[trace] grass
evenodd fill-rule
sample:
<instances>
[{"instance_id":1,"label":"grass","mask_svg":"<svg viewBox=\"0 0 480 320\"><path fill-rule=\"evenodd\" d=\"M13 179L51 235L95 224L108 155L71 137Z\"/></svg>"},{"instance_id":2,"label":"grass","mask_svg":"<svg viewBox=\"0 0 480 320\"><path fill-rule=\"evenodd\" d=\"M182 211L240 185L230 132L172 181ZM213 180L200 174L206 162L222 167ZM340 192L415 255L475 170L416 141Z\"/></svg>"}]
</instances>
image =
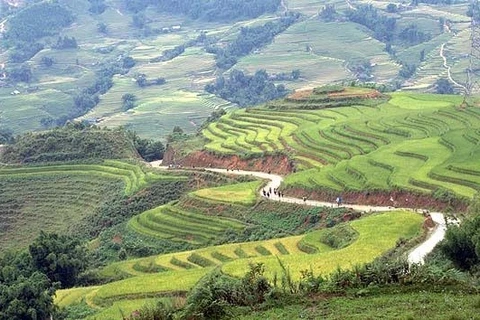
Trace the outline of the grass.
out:
<instances>
[{"instance_id":1,"label":"grass","mask_svg":"<svg viewBox=\"0 0 480 320\"><path fill-rule=\"evenodd\" d=\"M210 200L221 202L225 202L234 204L238 204L248 206L255 204L257 200L257 194L260 187L262 183L261 181L252 181L254 182L241 183L233 185L198 190L193 193L196 196Z\"/></svg>"},{"instance_id":2,"label":"grass","mask_svg":"<svg viewBox=\"0 0 480 320\"><path fill-rule=\"evenodd\" d=\"M204 130L205 137L211 141L206 146L207 150L228 154L235 153L261 154L266 151L288 151L299 169L312 169L289 175L284 182L285 189L329 190L333 192L346 191L378 190L387 191L395 189L431 194L439 188L446 188L461 198L472 199L480 189L478 178L467 171L460 173L452 169L473 158L478 145L461 137L468 131L473 138L480 125L479 113L477 108L458 109L461 99L457 96L403 93L392 93L389 101L375 106L355 105L324 109L326 94L296 93L287 99L270 103L265 107L252 108L228 114ZM368 94L365 88L348 88L337 97Z\"/></svg>"},{"instance_id":3,"label":"grass","mask_svg":"<svg viewBox=\"0 0 480 320\"><path fill-rule=\"evenodd\" d=\"M291 319L296 318L315 319L319 318L324 319L412 319L422 318L443 319L479 319L478 313L480 308L478 295L461 294L448 292L444 293L438 293L423 291L422 292L389 294L361 297L333 297L309 301L303 304L284 306L270 309L266 311L248 311L235 318L244 320L265 319Z\"/></svg>"},{"instance_id":4,"label":"grass","mask_svg":"<svg viewBox=\"0 0 480 320\"><path fill-rule=\"evenodd\" d=\"M244 228L244 224L236 220L219 217L212 217L190 212L184 211L176 206L170 204L147 211L131 219L127 226L135 231L148 236L177 241L182 241L194 244L207 244L219 238L228 230L234 230L239 231Z\"/></svg>"},{"instance_id":5,"label":"grass","mask_svg":"<svg viewBox=\"0 0 480 320\"><path fill-rule=\"evenodd\" d=\"M398 238L411 238L419 233L423 217L409 212L398 211L374 215L349 223L350 227L358 233L358 238L349 245L341 249L335 249L323 243L322 236L326 230L319 230L305 235L262 241L215 246L191 251L181 252L115 263L103 270L103 274L128 273L133 277L97 287L62 290L58 291L56 303L61 306L85 301L90 305L104 310L111 307L111 303L134 300L177 295L190 289L200 277L219 265L224 272L237 276L247 271L250 262L263 262L270 277L281 270L276 256L281 256L281 260L291 271L294 279L299 279L301 270L311 269L317 274L327 274L339 267L348 268L354 265L370 261L394 246ZM153 261L158 265L171 270L158 273L143 272L132 269L134 265L149 264ZM302 240L319 250L314 254L307 254L298 249L298 242Z\"/></svg>"}]
</instances>

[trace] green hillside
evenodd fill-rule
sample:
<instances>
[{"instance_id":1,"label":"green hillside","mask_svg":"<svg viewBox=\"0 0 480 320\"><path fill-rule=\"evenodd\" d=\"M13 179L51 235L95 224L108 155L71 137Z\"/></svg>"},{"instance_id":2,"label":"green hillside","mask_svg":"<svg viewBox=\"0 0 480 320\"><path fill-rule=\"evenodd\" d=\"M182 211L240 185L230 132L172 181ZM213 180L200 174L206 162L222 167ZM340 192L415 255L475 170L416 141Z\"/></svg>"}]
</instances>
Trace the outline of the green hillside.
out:
<instances>
[{"instance_id":1,"label":"green hillside","mask_svg":"<svg viewBox=\"0 0 480 320\"><path fill-rule=\"evenodd\" d=\"M0 237L1 253L11 248L19 248L28 245L38 234L42 230L47 232L68 233L73 232L72 227L78 227L78 223L87 217L93 215L100 208L108 202L131 195L155 181L170 181L183 178L165 174L158 174L146 171L143 166L117 161L107 160L96 164L82 164L35 166L8 166L0 167L0 227L2 231Z\"/></svg>"},{"instance_id":2,"label":"green hillside","mask_svg":"<svg viewBox=\"0 0 480 320\"><path fill-rule=\"evenodd\" d=\"M326 94L299 92L284 100L267 104L265 107L251 108L227 114L203 130L203 135L211 141L204 148L215 153L231 154L240 153L251 155L281 151L296 160L298 172L287 176L283 187L286 191L293 190L327 191L333 194L338 192L406 190L415 193L434 194L440 189L449 191L464 199L472 199L480 188L477 165L480 122L480 110L477 106L460 107L462 100L457 96L432 95L404 93L391 93L388 101L383 98L361 100L362 92L349 94L350 88L338 94L334 92ZM340 99L342 93L345 99Z\"/></svg>"},{"instance_id":3,"label":"green hillside","mask_svg":"<svg viewBox=\"0 0 480 320\"><path fill-rule=\"evenodd\" d=\"M335 249L321 242L321 235L326 231L319 231L302 236L211 247L194 251L175 253L142 259L131 260L110 265L102 271L107 274L116 273L130 274L131 278L101 286L63 290L57 292L57 304L63 306L83 302L100 313L91 316L102 318L108 314L115 317L120 315L119 310L130 312L153 297L174 296L191 288L198 280L215 266L220 266L223 271L229 274L242 275L252 262L263 262L268 266L269 276L281 271L276 256L287 265L296 279L300 278L300 271L311 267L315 272L330 273L338 267L350 267L355 264L370 261L393 246L399 238L409 238L418 234L421 216L405 212L392 212L384 214L371 216L351 223L350 227L358 233L358 237L353 243L342 249ZM316 252L304 252L301 247L314 247Z\"/></svg>"},{"instance_id":4,"label":"green hillside","mask_svg":"<svg viewBox=\"0 0 480 320\"><path fill-rule=\"evenodd\" d=\"M29 7L4 11L5 17L1 20L5 36L0 39L0 67L6 75L0 79L0 94L3 108L0 117L0 125L18 133L49 128L73 118L87 119L108 127L127 126L146 138L165 137L177 125L187 132L194 132L211 113L219 108L232 109L237 104L206 92L205 86L221 76L229 76L235 68L251 75L263 68L273 77L272 84L285 86L289 90L351 80L384 84L394 89L401 88L418 91L435 91L436 80L447 79L455 92L463 92L470 49L468 3L461 0L453 5L420 3L409 7L394 1L388 9L386 2L376 1L367 4L360 2L330 1L326 10L326 2L321 0L261 1L244 11L243 1L197 3L193 12L190 5L167 5L168 1L133 4L124 0L69 1L61 0L54 4L43 2ZM249 36L280 21L286 14L299 15L292 25L264 38L252 39L242 38L242 28L252 30ZM364 10L379 19L379 24L356 17L354 12ZM58 37L74 38L78 46L66 47L58 44ZM126 108L121 99L126 92L135 96L134 102ZM51 23L45 12L54 13L60 17ZM295 69L300 76L294 80L287 77ZM235 47L226 53L218 48ZM381 33L391 25L387 35ZM393 18L389 25L381 24Z\"/></svg>"}]
</instances>

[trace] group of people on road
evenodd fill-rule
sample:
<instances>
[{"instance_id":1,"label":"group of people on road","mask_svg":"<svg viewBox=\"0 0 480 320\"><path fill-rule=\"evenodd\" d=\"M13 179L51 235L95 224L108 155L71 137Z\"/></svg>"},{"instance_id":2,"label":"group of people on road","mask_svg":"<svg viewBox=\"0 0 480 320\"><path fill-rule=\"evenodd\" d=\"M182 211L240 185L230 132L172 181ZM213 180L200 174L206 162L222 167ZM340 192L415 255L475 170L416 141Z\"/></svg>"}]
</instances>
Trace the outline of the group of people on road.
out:
<instances>
[{"instance_id":1,"label":"group of people on road","mask_svg":"<svg viewBox=\"0 0 480 320\"><path fill-rule=\"evenodd\" d=\"M280 191L276 188L273 189L273 191L271 187L267 190L263 189L262 192L263 196L269 198L272 196L279 196L277 197L282 198L284 197L284 193Z\"/></svg>"}]
</instances>

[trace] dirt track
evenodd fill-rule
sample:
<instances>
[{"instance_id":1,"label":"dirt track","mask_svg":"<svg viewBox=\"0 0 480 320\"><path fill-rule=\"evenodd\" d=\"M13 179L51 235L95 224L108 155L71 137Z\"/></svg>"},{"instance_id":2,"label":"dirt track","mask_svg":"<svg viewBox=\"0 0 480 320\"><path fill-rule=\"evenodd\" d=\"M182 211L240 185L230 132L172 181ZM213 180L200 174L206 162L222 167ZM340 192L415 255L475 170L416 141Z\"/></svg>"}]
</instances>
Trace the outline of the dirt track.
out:
<instances>
[{"instance_id":1,"label":"dirt track","mask_svg":"<svg viewBox=\"0 0 480 320\"><path fill-rule=\"evenodd\" d=\"M432 220L436 223L436 227L426 239L408 254L408 262L411 264L423 264L425 258L445 236L446 226L444 213L439 212L430 213ZM219 173L237 175L248 175L269 181L263 189L267 190L279 188L283 180L283 176L261 172L238 170L232 170L213 168L207 168L204 170ZM301 204L312 206L333 207L338 205L331 202L326 202L287 197L280 197L273 195L268 198L273 201ZM414 211L414 209L406 208L397 208L385 206L354 205L346 204L342 204L341 207L349 208L356 211L367 212L378 212L403 210ZM161 166L161 162L152 162L151 166L168 170L168 167ZM421 213L423 209L417 209L416 212ZM260 190L260 196L263 197L263 192Z\"/></svg>"}]
</instances>

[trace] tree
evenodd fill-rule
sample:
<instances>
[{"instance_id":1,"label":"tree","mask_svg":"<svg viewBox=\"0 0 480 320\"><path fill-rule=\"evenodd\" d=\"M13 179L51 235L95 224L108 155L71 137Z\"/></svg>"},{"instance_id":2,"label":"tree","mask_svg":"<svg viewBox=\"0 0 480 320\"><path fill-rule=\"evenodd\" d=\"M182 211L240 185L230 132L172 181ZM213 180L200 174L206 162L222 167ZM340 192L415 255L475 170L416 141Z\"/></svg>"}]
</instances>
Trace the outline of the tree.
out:
<instances>
[{"instance_id":1,"label":"tree","mask_svg":"<svg viewBox=\"0 0 480 320\"><path fill-rule=\"evenodd\" d=\"M326 6L324 6L319 14L319 17L324 20L328 22L334 21L338 15L334 5L332 4L326 4Z\"/></svg>"},{"instance_id":2,"label":"tree","mask_svg":"<svg viewBox=\"0 0 480 320\"><path fill-rule=\"evenodd\" d=\"M123 57L122 67L125 69L130 69L135 66L136 62L135 61L132 57L128 56L124 58Z\"/></svg>"},{"instance_id":3,"label":"tree","mask_svg":"<svg viewBox=\"0 0 480 320\"><path fill-rule=\"evenodd\" d=\"M421 62L425 61L425 49L422 49L421 53L420 51L420 60Z\"/></svg>"},{"instance_id":4,"label":"tree","mask_svg":"<svg viewBox=\"0 0 480 320\"><path fill-rule=\"evenodd\" d=\"M30 82L32 78L32 73L31 69L28 65L24 64L23 64L19 67L14 68L7 72L8 76L12 81L17 82Z\"/></svg>"},{"instance_id":5,"label":"tree","mask_svg":"<svg viewBox=\"0 0 480 320\"><path fill-rule=\"evenodd\" d=\"M163 159L165 148L162 142L158 141L155 141L151 139L143 139L138 136L135 132L131 131L129 133L134 143L134 145L137 151L143 159L149 162Z\"/></svg>"},{"instance_id":6,"label":"tree","mask_svg":"<svg viewBox=\"0 0 480 320\"><path fill-rule=\"evenodd\" d=\"M62 288L66 288L74 286L78 276L84 269L86 265L86 253L85 248L81 246L78 240L68 236L53 234L48 234L42 231L40 235L29 247L29 251L34 265L36 269L42 272L53 282L59 282Z\"/></svg>"},{"instance_id":7,"label":"tree","mask_svg":"<svg viewBox=\"0 0 480 320\"><path fill-rule=\"evenodd\" d=\"M108 33L108 27L105 23L101 22L97 24L97 30L99 33L106 34Z\"/></svg>"},{"instance_id":8,"label":"tree","mask_svg":"<svg viewBox=\"0 0 480 320\"><path fill-rule=\"evenodd\" d=\"M137 99L137 97L133 94L129 93L125 93L122 97L122 109L125 111L131 109L135 107L135 103Z\"/></svg>"},{"instance_id":9,"label":"tree","mask_svg":"<svg viewBox=\"0 0 480 320\"><path fill-rule=\"evenodd\" d=\"M436 81L434 87L435 85L435 89L436 93L441 94L452 94L454 93L454 89L452 85L448 79L442 78Z\"/></svg>"},{"instance_id":10,"label":"tree","mask_svg":"<svg viewBox=\"0 0 480 320\"><path fill-rule=\"evenodd\" d=\"M53 302L53 295L56 288L46 275L36 270L33 265L31 257L27 250L16 252L8 252L2 257L0 257L0 320L43 320L48 319L55 309Z\"/></svg>"},{"instance_id":11,"label":"tree","mask_svg":"<svg viewBox=\"0 0 480 320\"><path fill-rule=\"evenodd\" d=\"M390 13L394 13L398 12L398 7L397 5L393 3L389 3L386 8L386 11Z\"/></svg>"},{"instance_id":12,"label":"tree","mask_svg":"<svg viewBox=\"0 0 480 320\"><path fill-rule=\"evenodd\" d=\"M42 56L41 63L46 67L51 67L54 63L54 59L50 57L46 56L44 56L43 58Z\"/></svg>"},{"instance_id":13,"label":"tree","mask_svg":"<svg viewBox=\"0 0 480 320\"><path fill-rule=\"evenodd\" d=\"M55 309L53 302L53 295L56 289L46 275L40 272L35 272L27 277L21 275L9 266L2 268L1 272L8 275L8 279L0 279L0 300L2 307L0 310L0 320L44 320L48 319Z\"/></svg>"},{"instance_id":14,"label":"tree","mask_svg":"<svg viewBox=\"0 0 480 320\"><path fill-rule=\"evenodd\" d=\"M463 221L461 225L452 225L448 227L444 240L441 245L441 248L444 254L458 267L464 270L470 270L476 267L478 272L478 269L480 262L480 212L476 211L473 217L465 221ZM478 205L478 199L477 201L477 207Z\"/></svg>"},{"instance_id":15,"label":"tree","mask_svg":"<svg viewBox=\"0 0 480 320\"><path fill-rule=\"evenodd\" d=\"M11 130L4 128L0 128L0 144L11 143L14 141L13 134Z\"/></svg>"},{"instance_id":16,"label":"tree","mask_svg":"<svg viewBox=\"0 0 480 320\"><path fill-rule=\"evenodd\" d=\"M132 16L132 23L135 28L142 29L146 26L146 17L144 13L142 12L138 13L137 13Z\"/></svg>"}]
</instances>

